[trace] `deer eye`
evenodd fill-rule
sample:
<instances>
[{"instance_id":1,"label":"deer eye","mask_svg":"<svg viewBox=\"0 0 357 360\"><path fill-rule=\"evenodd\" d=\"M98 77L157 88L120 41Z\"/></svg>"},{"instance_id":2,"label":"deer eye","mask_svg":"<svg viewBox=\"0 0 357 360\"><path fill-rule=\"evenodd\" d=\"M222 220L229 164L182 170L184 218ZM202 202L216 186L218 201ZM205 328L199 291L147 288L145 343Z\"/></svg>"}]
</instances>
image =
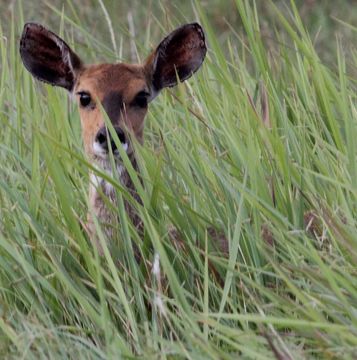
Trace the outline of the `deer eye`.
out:
<instances>
[{"instance_id":1,"label":"deer eye","mask_svg":"<svg viewBox=\"0 0 357 360\"><path fill-rule=\"evenodd\" d=\"M135 97L133 103L132 101L132 105L144 108L145 107L147 106L148 102L148 98L150 95L148 92L144 91L140 91Z\"/></svg>"},{"instance_id":2,"label":"deer eye","mask_svg":"<svg viewBox=\"0 0 357 360\"><path fill-rule=\"evenodd\" d=\"M91 102L91 97L89 93L82 91L77 93L79 96L80 103L82 107L87 107Z\"/></svg>"}]
</instances>

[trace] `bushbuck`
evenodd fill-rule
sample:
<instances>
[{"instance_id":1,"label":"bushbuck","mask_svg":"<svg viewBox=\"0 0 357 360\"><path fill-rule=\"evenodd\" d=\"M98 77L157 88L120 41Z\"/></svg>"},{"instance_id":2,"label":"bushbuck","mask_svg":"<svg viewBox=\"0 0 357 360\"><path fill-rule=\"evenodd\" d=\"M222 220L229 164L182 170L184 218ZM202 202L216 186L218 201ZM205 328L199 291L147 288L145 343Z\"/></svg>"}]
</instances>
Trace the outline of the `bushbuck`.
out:
<instances>
[{"instance_id":1,"label":"bushbuck","mask_svg":"<svg viewBox=\"0 0 357 360\"><path fill-rule=\"evenodd\" d=\"M133 135L139 142L143 143L144 120L148 110L148 105L159 93L163 88L175 86L180 81L186 80L200 68L207 51L203 29L198 23L192 23L181 26L164 38L143 64L129 64L125 63L86 65L64 40L41 25L34 23L27 23L24 27L20 43L20 54L25 67L34 77L44 82L67 89L76 99L78 103L85 151L89 159L100 169L109 173L118 172L122 186L126 187L135 198L140 201L116 145L118 143L107 129L102 109L105 111L116 133L134 168L137 169L134 151L130 140ZM113 234L114 215L107 207L102 195L104 193L111 201L115 202L115 192L112 186L104 180L93 175L89 191L89 199L95 215L103 226L109 240ZM96 239L96 228L89 211L87 227L91 239L101 252L101 247ZM134 225L138 228L142 227L141 219L127 201L125 207ZM111 153L115 161L116 170L112 169Z\"/></svg>"}]
</instances>

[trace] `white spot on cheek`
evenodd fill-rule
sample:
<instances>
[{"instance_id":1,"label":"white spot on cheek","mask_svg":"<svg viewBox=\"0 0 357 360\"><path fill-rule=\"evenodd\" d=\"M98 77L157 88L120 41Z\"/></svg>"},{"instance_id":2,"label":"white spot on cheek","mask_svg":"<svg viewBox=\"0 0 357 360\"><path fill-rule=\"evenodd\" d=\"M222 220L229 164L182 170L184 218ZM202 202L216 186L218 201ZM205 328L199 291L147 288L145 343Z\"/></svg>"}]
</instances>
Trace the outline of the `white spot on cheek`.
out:
<instances>
[{"instance_id":1,"label":"white spot on cheek","mask_svg":"<svg viewBox=\"0 0 357 360\"><path fill-rule=\"evenodd\" d=\"M125 144L122 144L122 146L125 152L127 152L128 148L128 144L127 143L123 143Z\"/></svg>"}]
</instances>

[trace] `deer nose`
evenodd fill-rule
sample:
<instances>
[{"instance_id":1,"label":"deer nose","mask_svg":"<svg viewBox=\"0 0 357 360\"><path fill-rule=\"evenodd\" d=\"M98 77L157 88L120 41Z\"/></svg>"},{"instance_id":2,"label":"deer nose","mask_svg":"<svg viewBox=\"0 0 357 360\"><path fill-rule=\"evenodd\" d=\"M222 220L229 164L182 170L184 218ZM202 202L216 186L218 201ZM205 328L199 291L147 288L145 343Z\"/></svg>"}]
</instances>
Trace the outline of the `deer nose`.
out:
<instances>
[{"instance_id":1,"label":"deer nose","mask_svg":"<svg viewBox=\"0 0 357 360\"><path fill-rule=\"evenodd\" d=\"M109 149L108 145L109 143L113 152L118 149L109 131L104 127L102 127L98 132L95 138L95 141L99 144L102 149L108 151ZM126 143L126 137L124 131L119 127L114 127L114 129L116 133L121 144L125 145ZM108 135L109 137L109 142L108 139Z\"/></svg>"}]
</instances>

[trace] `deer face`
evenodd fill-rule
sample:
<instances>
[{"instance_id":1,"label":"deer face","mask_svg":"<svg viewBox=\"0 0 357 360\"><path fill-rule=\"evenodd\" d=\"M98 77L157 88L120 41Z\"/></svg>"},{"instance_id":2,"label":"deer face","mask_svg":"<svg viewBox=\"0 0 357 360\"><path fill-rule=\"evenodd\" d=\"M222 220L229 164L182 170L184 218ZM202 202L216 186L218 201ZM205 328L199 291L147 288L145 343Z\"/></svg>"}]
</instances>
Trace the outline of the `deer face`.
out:
<instances>
[{"instance_id":1,"label":"deer face","mask_svg":"<svg viewBox=\"0 0 357 360\"><path fill-rule=\"evenodd\" d=\"M130 154L131 150L128 131L140 141L142 141L144 119L147 112L150 90L143 67L138 65L116 64L112 65L106 64L90 66L84 69L74 87L73 91L78 101L81 121L82 125L82 134L85 146L86 153L94 158L98 157L102 159L108 156L109 147L111 147L114 155L119 155L116 145L106 127L103 117L103 110L105 111L113 126L125 150Z\"/></svg>"},{"instance_id":2,"label":"deer face","mask_svg":"<svg viewBox=\"0 0 357 360\"><path fill-rule=\"evenodd\" d=\"M86 153L91 159L107 159L110 147L115 157L119 159L119 153L115 143L105 124L103 110L106 112L123 147L129 155L132 151L130 136L134 136L142 143L144 120L149 104L163 88L177 85L177 79L184 81L197 71L204 59L206 52L206 48L203 30L198 24L187 24L175 30L165 38L143 64L127 64L123 63L113 64L85 65L63 40L39 24L27 23L24 28L20 45L20 52L23 63L27 69L35 78L48 83L65 88L75 96L78 103L82 127L82 134Z\"/></svg>"}]
</instances>

